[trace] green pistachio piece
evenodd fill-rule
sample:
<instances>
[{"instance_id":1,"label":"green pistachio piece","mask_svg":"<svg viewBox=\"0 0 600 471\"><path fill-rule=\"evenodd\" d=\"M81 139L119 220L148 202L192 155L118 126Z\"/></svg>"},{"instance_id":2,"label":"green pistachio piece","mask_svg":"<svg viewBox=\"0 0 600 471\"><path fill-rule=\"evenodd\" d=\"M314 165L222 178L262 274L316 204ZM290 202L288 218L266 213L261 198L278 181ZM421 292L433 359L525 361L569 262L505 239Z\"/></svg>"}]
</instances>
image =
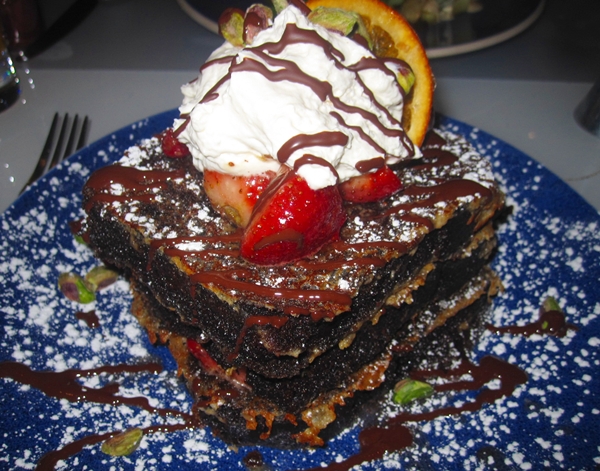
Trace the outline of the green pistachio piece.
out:
<instances>
[{"instance_id":1,"label":"green pistachio piece","mask_svg":"<svg viewBox=\"0 0 600 471\"><path fill-rule=\"evenodd\" d=\"M562 312L562 311L559 304L558 303L555 298L551 297L547 297L544 301L542 305L542 310L543 312L554 311Z\"/></svg>"},{"instance_id":2,"label":"green pistachio piece","mask_svg":"<svg viewBox=\"0 0 600 471\"><path fill-rule=\"evenodd\" d=\"M288 0L272 0L272 3L276 14L278 14L288 6L289 6L289 4Z\"/></svg>"},{"instance_id":3,"label":"green pistachio piece","mask_svg":"<svg viewBox=\"0 0 600 471\"><path fill-rule=\"evenodd\" d=\"M346 36L356 33L363 37L367 41L369 49L372 49L372 41L361 16L357 13L337 8L324 7L318 6L308 15L308 19L314 23L322 26L332 31L336 31Z\"/></svg>"},{"instance_id":4,"label":"green pistachio piece","mask_svg":"<svg viewBox=\"0 0 600 471\"><path fill-rule=\"evenodd\" d=\"M394 388L394 392L393 401L398 404L405 405L417 399L420 399L428 396L432 394L434 390L432 386L424 382L407 378L397 383Z\"/></svg>"},{"instance_id":5,"label":"green pistachio piece","mask_svg":"<svg viewBox=\"0 0 600 471\"><path fill-rule=\"evenodd\" d=\"M118 276L117 272L108 268L104 266L99 266L94 268L89 272L85 275L85 279L94 291L98 291L109 286L117 281Z\"/></svg>"},{"instance_id":6,"label":"green pistachio piece","mask_svg":"<svg viewBox=\"0 0 600 471\"><path fill-rule=\"evenodd\" d=\"M75 241L80 244L87 245L86 241L84 240L83 236L79 235L80 234L75 234L74 237Z\"/></svg>"},{"instance_id":7,"label":"green pistachio piece","mask_svg":"<svg viewBox=\"0 0 600 471\"><path fill-rule=\"evenodd\" d=\"M308 15L308 19L312 21L313 23L318 24L330 30L336 31L341 33L345 36L349 35L353 30L360 16L356 13L337 8L321 7L322 6L316 8Z\"/></svg>"},{"instance_id":8,"label":"green pistachio piece","mask_svg":"<svg viewBox=\"0 0 600 471\"><path fill-rule=\"evenodd\" d=\"M543 321L541 327L543 331L544 329L544 331L548 329L550 325L549 322L545 321Z\"/></svg>"},{"instance_id":9,"label":"green pistachio piece","mask_svg":"<svg viewBox=\"0 0 600 471\"><path fill-rule=\"evenodd\" d=\"M415 82L415 76L412 70L408 64L399 67L397 76L397 80L400 85L404 91L407 96L409 94Z\"/></svg>"},{"instance_id":10,"label":"green pistachio piece","mask_svg":"<svg viewBox=\"0 0 600 471\"><path fill-rule=\"evenodd\" d=\"M229 42L235 46L240 47L244 45L243 37L244 27L244 13L242 10L235 8L227 8L221 15L218 21L219 33Z\"/></svg>"},{"instance_id":11,"label":"green pistachio piece","mask_svg":"<svg viewBox=\"0 0 600 471\"><path fill-rule=\"evenodd\" d=\"M358 20L356 26L355 34L357 34L363 37L366 41L368 45L369 50L373 51L373 42L370 34L367 29L362 17L358 14Z\"/></svg>"},{"instance_id":12,"label":"green pistachio piece","mask_svg":"<svg viewBox=\"0 0 600 471\"><path fill-rule=\"evenodd\" d=\"M93 287L82 277L73 273L62 273L58 279L58 286L62 293L69 299L73 301L85 304L95 301L95 295Z\"/></svg>"},{"instance_id":13,"label":"green pistachio piece","mask_svg":"<svg viewBox=\"0 0 600 471\"><path fill-rule=\"evenodd\" d=\"M134 452L139 446L143 437L143 431L138 428L132 428L120 433L105 441L101 447L101 451L106 454L113 456L127 456Z\"/></svg>"}]
</instances>

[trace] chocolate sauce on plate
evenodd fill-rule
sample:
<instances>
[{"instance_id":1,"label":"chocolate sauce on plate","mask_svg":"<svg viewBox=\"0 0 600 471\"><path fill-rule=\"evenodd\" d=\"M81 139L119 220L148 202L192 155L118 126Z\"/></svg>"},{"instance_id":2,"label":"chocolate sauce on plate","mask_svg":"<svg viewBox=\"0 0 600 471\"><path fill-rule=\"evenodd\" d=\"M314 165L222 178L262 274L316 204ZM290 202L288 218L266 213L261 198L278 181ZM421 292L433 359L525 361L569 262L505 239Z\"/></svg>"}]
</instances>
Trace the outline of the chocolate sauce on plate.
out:
<instances>
[{"instance_id":1,"label":"chocolate sauce on plate","mask_svg":"<svg viewBox=\"0 0 600 471\"><path fill-rule=\"evenodd\" d=\"M540 310L539 317L537 321L521 326L496 326L489 324L485 327L489 330L495 333L502 334L522 335L528 337L535 334L542 335L546 334L558 337L564 337L569 330L578 330L577 326L566 322L565 314L561 311L555 310L544 311Z\"/></svg>"},{"instance_id":2,"label":"chocolate sauce on plate","mask_svg":"<svg viewBox=\"0 0 600 471\"><path fill-rule=\"evenodd\" d=\"M413 436L406 424L410 422L430 421L439 417L459 414L479 410L484 404L493 402L503 397L512 395L515 389L527 381L527 375L519 368L493 356L486 356L481 359L479 366L465 359L455 368L450 370L428 370L412 372L411 377L422 380L429 378L438 378L449 379L469 374L473 380L458 380L434 386L437 392L450 391L480 391L472 402L466 402L460 407L451 406L420 413L403 413L386 421L383 425L364 428L359 434L360 452L341 462L328 463L327 469L331 471L347 471L351 468L364 462L382 458L385 453L399 452L413 444ZM494 379L500 380L500 387L496 389L488 389L484 385ZM324 468L314 468L310 471L316 471Z\"/></svg>"},{"instance_id":3,"label":"chocolate sauce on plate","mask_svg":"<svg viewBox=\"0 0 600 471\"><path fill-rule=\"evenodd\" d=\"M176 424L164 424L156 425L143 429L144 434L172 432L188 428L200 426L198 420L193 416L178 410L152 407L146 397L127 397L118 395L120 387L118 383L111 383L98 388L90 388L81 384L77 379L102 374L142 373L143 372L158 373L162 371L162 366L158 363L149 363L134 365L107 365L91 369L71 369L60 372L46 371L36 371L24 364L16 362L0 362L0 378L10 378L18 382L36 388L48 396L73 402L91 402L112 405L123 405L133 406L164 417L173 416L181 418L184 422ZM50 451L41 458L36 467L36 471L49 471L53 470L57 462L68 458L83 450L87 446L102 442L115 434L116 432L88 435L57 450Z\"/></svg>"},{"instance_id":4,"label":"chocolate sauce on plate","mask_svg":"<svg viewBox=\"0 0 600 471\"><path fill-rule=\"evenodd\" d=\"M89 328L96 328L100 327L100 321L94 309L88 312L78 311L75 313L75 317L80 320L82 320L86 323Z\"/></svg>"}]
</instances>

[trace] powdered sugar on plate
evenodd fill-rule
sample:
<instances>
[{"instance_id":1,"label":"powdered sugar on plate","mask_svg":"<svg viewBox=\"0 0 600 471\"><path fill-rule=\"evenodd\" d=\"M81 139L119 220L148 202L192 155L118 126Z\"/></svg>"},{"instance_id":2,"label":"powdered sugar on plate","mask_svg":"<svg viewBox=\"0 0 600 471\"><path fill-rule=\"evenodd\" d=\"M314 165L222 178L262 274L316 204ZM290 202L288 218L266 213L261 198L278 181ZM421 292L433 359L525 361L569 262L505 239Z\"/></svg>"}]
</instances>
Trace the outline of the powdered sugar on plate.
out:
<instances>
[{"instance_id":1,"label":"powdered sugar on plate","mask_svg":"<svg viewBox=\"0 0 600 471\"><path fill-rule=\"evenodd\" d=\"M490 157L495 175L503 187L514 212L499 229L500 247L494 266L506 288L495 301L491 321L492 325L523 325L536 320L541 303L548 295L556 298L571 323L580 327L561 338L537 335L528 337L485 332L474 353L475 358L492 354L526 370L529 380L510 397L506 397L475 412L410 425L416 444L400 453L389 453L380 461L362 464L362 470L407 469L589 469L600 464L600 452L596 437L600 436L599 362L600 316L600 219L597 213L554 175L517 150L483 132L449 119L442 119L443 128L466 136L479 152ZM63 297L55 285L60 272L71 271L82 274L99 264L86 247L73 240L67 223L82 217L80 190L93 169L119 159L127 148L169 126L176 112L171 111L127 127L89 146L36 184L0 217L0 330L0 360L22 363L37 371L90 370L105 365L162 362L163 372L91 375L81 379L81 384L92 389L118 382L120 397L145 397L154 408L189 411L191 402L166 349L153 347L129 312L131 300L126 282L122 280L98 294L96 302L79 306ZM42 455L86 436L125 429L181 422L176 416L165 417L131 406L76 402L48 397L36 389L7 378L0 378L0 469L33 469ZM103 454L98 443L57 465L57 469L195 469L245 469L243 459L253 448L233 450L202 428L165 434L157 433L145 436L139 450L127 457L115 458ZM313 451L285 451L259 448L263 461L273 469L304 469L342 461L358 451L358 426L336 437L326 449ZM418 407L425 409L471 400L471 394L435 395ZM77 311L93 311L99 319L99 327L93 329L75 315ZM393 417L401 410L390 401L381 415Z\"/></svg>"}]
</instances>

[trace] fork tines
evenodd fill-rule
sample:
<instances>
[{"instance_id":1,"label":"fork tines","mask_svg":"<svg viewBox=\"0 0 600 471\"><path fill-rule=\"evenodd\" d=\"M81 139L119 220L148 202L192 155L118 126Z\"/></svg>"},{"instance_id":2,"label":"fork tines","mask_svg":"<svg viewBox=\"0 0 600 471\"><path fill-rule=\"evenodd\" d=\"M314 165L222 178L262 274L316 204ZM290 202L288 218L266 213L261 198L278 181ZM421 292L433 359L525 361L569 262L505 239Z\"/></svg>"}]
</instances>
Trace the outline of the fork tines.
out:
<instances>
[{"instance_id":1,"label":"fork tines","mask_svg":"<svg viewBox=\"0 0 600 471\"><path fill-rule=\"evenodd\" d=\"M83 121L80 125L77 113L71 121L66 113L63 119L61 128L51 161L49 165L49 170L71 155L76 150L78 150L84 146L87 128L88 118L86 115ZM71 122L70 132L65 146L64 143L69 123L70 120Z\"/></svg>"},{"instance_id":2,"label":"fork tines","mask_svg":"<svg viewBox=\"0 0 600 471\"><path fill-rule=\"evenodd\" d=\"M47 138L40 156L37 165L28 181L24 186L20 193L49 170L68 157L75 151L78 150L84 146L87 138L88 117L86 115L81 123L77 114L71 119L67 113L62 119L58 112L55 114ZM58 129L60 126L60 131L57 136Z\"/></svg>"}]
</instances>

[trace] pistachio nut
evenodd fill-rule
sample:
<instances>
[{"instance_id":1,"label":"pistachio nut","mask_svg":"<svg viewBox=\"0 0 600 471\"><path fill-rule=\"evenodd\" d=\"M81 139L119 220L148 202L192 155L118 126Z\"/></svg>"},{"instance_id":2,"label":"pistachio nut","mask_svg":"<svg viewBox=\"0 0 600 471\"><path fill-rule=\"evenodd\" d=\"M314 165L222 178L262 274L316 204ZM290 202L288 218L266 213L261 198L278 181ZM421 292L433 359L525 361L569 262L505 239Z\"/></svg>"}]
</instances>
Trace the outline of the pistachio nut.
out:
<instances>
[{"instance_id":1,"label":"pistachio nut","mask_svg":"<svg viewBox=\"0 0 600 471\"><path fill-rule=\"evenodd\" d=\"M411 68L407 63L403 62L396 61L397 66L399 64L397 76L397 80L400 85L404 91L407 96L409 94L415 82L415 76Z\"/></svg>"},{"instance_id":2,"label":"pistachio nut","mask_svg":"<svg viewBox=\"0 0 600 471\"><path fill-rule=\"evenodd\" d=\"M415 400L430 396L434 390L433 386L432 386L427 383L409 378L407 378L395 384L394 390L393 401L398 404L405 405Z\"/></svg>"},{"instance_id":3,"label":"pistachio nut","mask_svg":"<svg viewBox=\"0 0 600 471\"><path fill-rule=\"evenodd\" d=\"M244 45L243 37L244 33L244 13L242 10L235 8L227 8L221 15L218 22L219 32L226 40L235 46L240 47Z\"/></svg>"},{"instance_id":4,"label":"pistachio nut","mask_svg":"<svg viewBox=\"0 0 600 471\"><path fill-rule=\"evenodd\" d=\"M363 37L366 41L370 49L372 49L372 40L370 35L367 30L362 18L358 13L337 8L325 7L319 6L312 11L308 16L309 20L332 31L336 31L345 36L349 36L352 34L357 34Z\"/></svg>"},{"instance_id":5,"label":"pistachio nut","mask_svg":"<svg viewBox=\"0 0 600 471\"><path fill-rule=\"evenodd\" d=\"M134 452L139 446L143 437L143 431L139 428L131 428L112 437L104 442L101 447L101 451L106 454L113 456L127 456Z\"/></svg>"},{"instance_id":6,"label":"pistachio nut","mask_svg":"<svg viewBox=\"0 0 600 471\"><path fill-rule=\"evenodd\" d=\"M94 288L83 278L75 273L60 273L58 280L58 287L63 294L69 299L76 302L86 304L94 301L95 297Z\"/></svg>"},{"instance_id":7,"label":"pistachio nut","mask_svg":"<svg viewBox=\"0 0 600 471\"><path fill-rule=\"evenodd\" d=\"M276 14L278 14L288 6L289 6L289 4L288 0L272 0L272 3Z\"/></svg>"},{"instance_id":8,"label":"pistachio nut","mask_svg":"<svg viewBox=\"0 0 600 471\"><path fill-rule=\"evenodd\" d=\"M558 303L555 298L548 296L543 302L542 306L542 310L543 312L554 311L562 312L562 311L559 304Z\"/></svg>"},{"instance_id":9,"label":"pistachio nut","mask_svg":"<svg viewBox=\"0 0 600 471\"><path fill-rule=\"evenodd\" d=\"M93 289L93 291L98 291L109 286L115 282L118 278L118 273L115 271L110 269L105 266L98 266L89 271L85 276L85 279L88 283Z\"/></svg>"}]
</instances>

